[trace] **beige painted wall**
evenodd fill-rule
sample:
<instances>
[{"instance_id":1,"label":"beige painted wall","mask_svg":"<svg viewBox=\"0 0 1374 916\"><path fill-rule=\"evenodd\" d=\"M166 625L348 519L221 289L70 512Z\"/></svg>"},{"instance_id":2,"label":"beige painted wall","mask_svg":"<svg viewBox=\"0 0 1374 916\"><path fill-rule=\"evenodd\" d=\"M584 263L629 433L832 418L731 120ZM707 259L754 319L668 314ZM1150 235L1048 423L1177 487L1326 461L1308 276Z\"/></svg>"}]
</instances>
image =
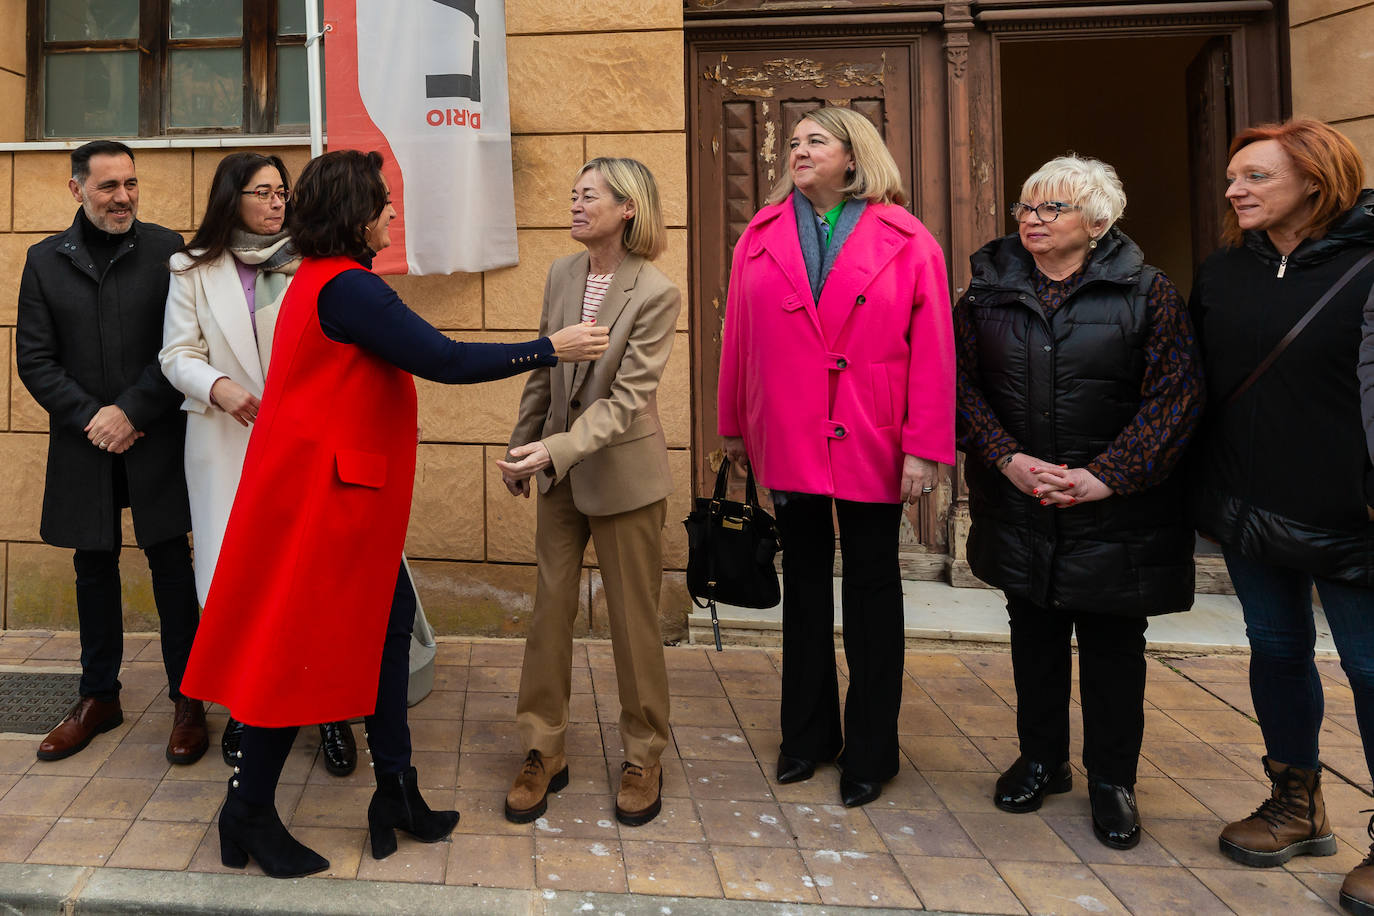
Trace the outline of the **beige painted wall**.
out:
<instances>
[{"instance_id":1,"label":"beige painted wall","mask_svg":"<svg viewBox=\"0 0 1374 916\"><path fill-rule=\"evenodd\" d=\"M538 325L544 277L551 259L578 248L568 235L567 199L575 169L586 159L604 153L642 158L659 180L672 241L658 265L685 291L687 193L684 122L682 4L673 0L511 0L507 3L509 72L520 265L479 275L393 278L404 299L425 318L461 340L527 340ZM520 378L485 385L452 387L418 381L422 432L408 551L428 616L441 633L519 635L532 611L534 502L508 496L492 461L503 453L523 382ZM0 152L0 357L10 369L0 374L0 624L11 629L76 627L70 552L40 544L38 530L46 448L46 418L16 378L13 352L17 289L27 246L70 225L75 209L66 187L66 152ZM685 303L674 347L658 397L676 482L664 530L666 572L662 611L665 635L682 636L689 602L683 583L686 549L681 520L687 513L690 484L690 362ZM142 217L189 234L202 213L209 181L223 150L138 150ZM24 31L7 30L0 40L0 141L23 139ZM141 553L124 551L127 629L154 629L157 624ZM607 632L606 610L591 553L583 580L581 631ZM0 21L23 21L23 0L0 0ZM308 152L291 147L283 158L297 175Z\"/></svg>"},{"instance_id":2,"label":"beige painted wall","mask_svg":"<svg viewBox=\"0 0 1374 916\"><path fill-rule=\"evenodd\" d=\"M1354 142L1363 155L1366 171L1366 186L1374 185L1374 6L1366 0L1290 0L1293 113L1298 116L1310 116L1331 122Z\"/></svg>"}]
</instances>

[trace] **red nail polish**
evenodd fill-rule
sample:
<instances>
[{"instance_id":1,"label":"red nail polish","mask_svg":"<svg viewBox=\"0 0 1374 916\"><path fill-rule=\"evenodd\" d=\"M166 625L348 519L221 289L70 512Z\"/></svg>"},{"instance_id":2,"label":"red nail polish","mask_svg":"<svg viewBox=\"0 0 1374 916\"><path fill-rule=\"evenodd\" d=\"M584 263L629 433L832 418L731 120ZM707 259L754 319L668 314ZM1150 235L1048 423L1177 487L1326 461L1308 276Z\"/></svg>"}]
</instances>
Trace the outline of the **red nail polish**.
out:
<instances>
[{"instance_id":1,"label":"red nail polish","mask_svg":"<svg viewBox=\"0 0 1374 916\"><path fill-rule=\"evenodd\" d=\"M1040 505L1044 506L1048 506L1048 500L1041 499L1043 500L1040 501Z\"/></svg>"},{"instance_id":2,"label":"red nail polish","mask_svg":"<svg viewBox=\"0 0 1374 916\"><path fill-rule=\"evenodd\" d=\"M1074 482L1070 482L1066 484L1066 489L1071 488L1075 486Z\"/></svg>"},{"instance_id":3,"label":"red nail polish","mask_svg":"<svg viewBox=\"0 0 1374 916\"><path fill-rule=\"evenodd\" d=\"M1076 497L1070 496L1070 503L1076 503Z\"/></svg>"},{"instance_id":4,"label":"red nail polish","mask_svg":"<svg viewBox=\"0 0 1374 916\"><path fill-rule=\"evenodd\" d=\"M1032 490L1032 495L1035 496L1039 496L1040 492L1038 488Z\"/></svg>"},{"instance_id":5,"label":"red nail polish","mask_svg":"<svg viewBox=\"0 0 1374 916\"><path fill-rule=\"evenodd\" d=\"M1029 472L1034 473L1038 471L1038 468L1037 468L1033 466L1029 468Z\"/></svg>"}]
</instances>

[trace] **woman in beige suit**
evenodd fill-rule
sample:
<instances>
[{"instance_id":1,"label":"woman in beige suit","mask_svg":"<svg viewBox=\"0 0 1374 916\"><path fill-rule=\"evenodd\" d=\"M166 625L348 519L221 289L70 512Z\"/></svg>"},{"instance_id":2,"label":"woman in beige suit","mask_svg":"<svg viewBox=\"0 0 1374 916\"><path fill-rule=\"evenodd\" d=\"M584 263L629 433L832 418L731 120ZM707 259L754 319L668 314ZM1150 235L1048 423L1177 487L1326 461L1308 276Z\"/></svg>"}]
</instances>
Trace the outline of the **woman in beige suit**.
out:
<instances>
[{"instance_id":1,"label":"woman in beige suit","mask_svg":"<svg viewBox=\"0 0 1374 916\"><path fill-rule=\"evenodd\" d=\"M301 260L283 227L290 196L288 171L279 157L245 151L228 154L217 166L204 219L190 243L170 259L171 276L164 320L164 346L160 354L161 369L173 386L187 397L181 408L187 412L185 467L194 536L194 571L200 603L206 601L265 381L278 304ZM320 726L322 755L329 773L346 777L356 766L356 743L348 723L325 723ZM230 717L220 741L225 764L235 766L243 725Z\"/></svg>"},{"instance_id":2,"label":"woman in beige suit","mask_svg":"<svg viewBox=\"0 0 1374 916\"><path fill-rule=\"evenodd\" d=\"M505 816L515 823L531 822L546 811L548 793L561 790L569 780L563 739L569 719L572 644L582 558L589 537L594 541L607 599L621 707L619 726L625 753L615 816L632 827L651 821L661 809L661 753L669 740L669 699L658 614L662 569L661 537L671 485L665 439L657 414L656 391L672 345L680 303L679 289L649 262L663 250L666 237L656 183L646 167L634 159L596 158L582 166L572 192L572 236L588 250L556 260L548 274L540 327L542 335L583 320L610 327L610 349L596 362L535 370L524 388L507 461L497 461L511 495L530 496L532 477L539 486L536 544L538 579L533 618L527 639L516 719L527 757L506 799Z\"/></svg>"}]
</instances>

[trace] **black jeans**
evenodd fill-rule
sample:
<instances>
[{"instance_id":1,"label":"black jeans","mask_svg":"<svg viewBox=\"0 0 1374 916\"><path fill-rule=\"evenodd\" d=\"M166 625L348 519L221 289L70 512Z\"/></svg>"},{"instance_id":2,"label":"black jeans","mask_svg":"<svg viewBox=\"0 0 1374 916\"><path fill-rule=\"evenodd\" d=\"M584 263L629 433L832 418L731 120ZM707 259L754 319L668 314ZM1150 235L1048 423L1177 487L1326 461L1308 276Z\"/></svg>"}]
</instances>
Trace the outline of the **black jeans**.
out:
<instances>
[{"instance_id":1,"label":"black jeans","mask_svg":"<svg viewBox=\"0 0 1374 916\"><path fill-rule=\"evenodd\" d=\"M129 504L122 496L122 462L116 462L116 492L114 512L114 550L75 550L73 562L76 576L76 592L81 650L82 675L79 687L80 695L108 701L117 699L121 686L117 676L122 663L123 625L119 561L121 536L120 509ZM169 688L169 697L174 700L181 698L179 688L199 622L199 607L188 540L184 534L143 548L150 571L155 603L160 621L161 647Z\"/></svg>"},{"instance_id":2,"label":"black jeans","mask_svg":"<svg viewBox=\"0 0 1374 916\"><path fill-rule=\"evenodd\" d=\"M1022 756L1052 766L1069 760L1069 713L1072 658L1070 640L1076 629L1079 649L1079 675L1084 737L1083 762L1090 780L1133 788L1144 729L1143 701L1146 680L1145 643L1146 618L1045 608L1023 599L1008 598L1012 656L1017 701L1017 728Z\"/></svg>"},{"instance_id":3,"label":"black jeans","mask_svg":"<svg viewBox=\"0 0 1374 916\"><path fill-rule=\"evenodd\" d=\"M407 710L410 646L416 607L415 595L403 565L397 579L383 646L375 710L365 720L368 747L376 773L400 773L410 768L412 749ZM297 732L298 727L272 728L246 726L240 746L242 753L233 788L248 803L261 805L273 803L277 783Z\"/></svg>"},{"instance_id":4,"label":"black jeans","mask_svg":"<svg viewBox=\"0 0 1374 916\"><path fill-rule=\"evenodd\" d=\"M1322 602L1323 611L1353 695L1356 717L1369 771L1374 774L1374 590L1311 576L1304 572L1257 562L1229 549L1224 552L1227 567L1241 603L1251 650L1249 685L1268 756L1281 763L1305 769L1319 769L1319 737L1324 715L1323 687L1314 659L1316 632L1311 598L1314 584Z\"/></svg>"},{"instance_id":5,"label":"black jeans","mask_svg":"<svg viewBox=\"0 0 1374 916\"><path fill-rule=\"evenodd\" d=\"M810 494L774 493L776 515L783 546L783 664L781 709L782 753L815 761L837 760L848 776L863 781L882 782L895 776L900 766L897 726L901 700L904 657L903 598L897 550L902 504L849 502ZM843 573L841 592L844 654L850 672L842 728L835 661L833 588L834 536L832 502L839 524Z\"/></svg>"}]
</instances>

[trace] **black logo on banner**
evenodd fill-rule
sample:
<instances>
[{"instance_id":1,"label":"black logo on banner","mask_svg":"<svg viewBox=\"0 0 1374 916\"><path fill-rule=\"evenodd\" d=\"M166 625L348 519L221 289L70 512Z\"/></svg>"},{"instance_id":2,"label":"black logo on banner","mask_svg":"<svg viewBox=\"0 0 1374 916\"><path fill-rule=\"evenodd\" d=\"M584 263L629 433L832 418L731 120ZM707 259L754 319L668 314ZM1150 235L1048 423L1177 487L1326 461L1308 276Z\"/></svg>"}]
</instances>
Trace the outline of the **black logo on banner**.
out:
<instances>
[{"instance_id":1,"label":"black logo on banner","mask_svg":"<svg viewBox=\"0 0 1374 916\"><path fill-rule=\"evenodd\" d=\"M426 75L426 98L464 98L474 102L481 102L479 35L479 21L476 5L477 0L434 0L436 3L463 13L471 19L473 24L473 32L471 62L471 75L456 73Z\"/></svg>"}]
</instances>

